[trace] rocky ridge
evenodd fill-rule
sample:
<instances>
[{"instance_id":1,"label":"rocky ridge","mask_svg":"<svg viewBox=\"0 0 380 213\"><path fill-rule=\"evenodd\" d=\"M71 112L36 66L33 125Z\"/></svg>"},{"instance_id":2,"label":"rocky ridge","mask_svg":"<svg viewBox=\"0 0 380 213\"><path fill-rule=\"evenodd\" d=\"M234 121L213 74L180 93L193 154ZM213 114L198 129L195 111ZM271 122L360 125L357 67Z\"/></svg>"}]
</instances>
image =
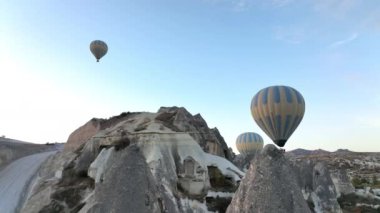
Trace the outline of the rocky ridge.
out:
<instances>
[{"instance_id":1,"label":"rocky ridge","mask_svg":"<svg viewBox=\"0 0 380 213\"><path fill-rule=\"evenodd\" d=\"M76 130L70 135L65 146L65 151L73 151L85 143L99 132L108 128L127 121L131 123L130 128L122 130L120 130L119 134L128 134L128 132L140 132L146 129L150 123L154 122L158 124L162 124L162 128L166 128L176 132L188 133L202 148L205 152L227 158L228 160L232 160L234 158L234 154L230 148L227 145L217 128L209 128L206 122L200 114L192 115L184 107L161 107L157 113L132 112L124 112L117 116L112 117L108 119L102 119L94 118L87 122L87 123ZM137 125L132 121L142 116L147 116L146 118L145 118Z\"/></svg>"},{"instance_id":2,"label":"rocky ridge","mask_svg":"<svg viewBox=\"0 0 380 213\"><path fill-rule=\"evenodd\" d=\"M209 129L200 115L193 116L183 108L162 108L156 113L127 113L118 117L117 122L113 122L105 129L99 128L96 133L84 142L76 139L90 137L87 130L82 134L78 131L71 138L64 151L53 156L44 163L33 183L34 187L29 194L21 212L105 212L111 211L116 212L200 212L215 211L224 212L228 205L244 174L227 159L232 156L223 139L216 129Z\"/></svg>"}]
</instances>

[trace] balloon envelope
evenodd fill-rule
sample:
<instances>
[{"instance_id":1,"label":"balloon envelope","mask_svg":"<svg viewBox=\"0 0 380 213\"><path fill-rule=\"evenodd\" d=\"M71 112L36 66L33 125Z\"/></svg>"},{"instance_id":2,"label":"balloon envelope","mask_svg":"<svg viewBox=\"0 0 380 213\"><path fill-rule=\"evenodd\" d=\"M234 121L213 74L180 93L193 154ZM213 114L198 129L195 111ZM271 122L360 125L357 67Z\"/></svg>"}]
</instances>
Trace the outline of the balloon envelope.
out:
<instances>
[{"instance_id":1,"label":"balloon envelope","mask_svg":"<svg viewBox=\"0 0 380 213\"><path fill-rule=\"evenodd\" d=\"M260 90L253 98L251 104L251 112L255 121L258 125L278 146L283 147L288 139L299 125L304 115L305 109L305 101L301 94L293 88L286 86L272 86Z\"/></svg>"},{"instance_id":2,"label":"balloon envelope","mask_svg":"<svg viewBox=\"0 0 380 213\"><path fill-rule=\"evenodd\" d=\"M238 150L241 154L246 155L254 153L262 149L263 147L263 139L259 134L251 132L247 132L239 135L236 141L236 146Z\"/></svg>"},{"instance_id":3,"label":"balloon envelope","mask_svg":"<svg viewBox=\"0 0 380 213\"><path fill-rule=\"evenodd\" d=\"M99 61L99 59L103 57L107 52L108 51L108 47L106 43L100 40L93 40L90 45L90 49L92 53L95 57L97 60L98 63Z\"/></svg>"}]
</instances>

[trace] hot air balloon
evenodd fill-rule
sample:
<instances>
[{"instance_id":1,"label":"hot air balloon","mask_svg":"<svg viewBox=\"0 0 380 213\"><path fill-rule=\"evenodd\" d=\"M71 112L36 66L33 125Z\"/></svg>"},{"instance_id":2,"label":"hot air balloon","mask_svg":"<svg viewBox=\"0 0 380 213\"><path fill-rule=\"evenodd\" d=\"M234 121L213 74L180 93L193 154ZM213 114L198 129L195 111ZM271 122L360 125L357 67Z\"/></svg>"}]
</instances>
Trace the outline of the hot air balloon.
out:
<instances>
[{"instance_id":1,"label":"hot air balloon","mask_svg":"<svg viewBox=\"0 0 380 213\"><path fill-rule=\"evenodd\" d=\"M97 60L97 62L107 53L108 49L108 47L106 43L100 40L93 40L90 45L90 49L92 53L95 57Z\"/></svg>"},{"instance_id":2,"label":"hot air balloon","mask_svg":"<svg viewBox=\"0 0 380 213\"><path fill-rule=\"evenodd\" d=\"M283 147L289 138L298 126L303 118L305 110L305 101L301 94L293 88L286 86L272 86L260 90L253 98L251 104L251 112L255 121L262 130L272 139L274 143L281 147Z\"/></svg>"},{"instance_id":3,"label":"hot air balloon","mask_svg":"<svg viewBox=\"0 0 380 213\"><path fill-rule=\"evenodd\" d=\"M247 155L255 153L263 148L263 139L259 134L251 132L247 132L239 135L236 141L236 146L238 150L241 154L246 156Z\"/></svg>"}]
</instances>

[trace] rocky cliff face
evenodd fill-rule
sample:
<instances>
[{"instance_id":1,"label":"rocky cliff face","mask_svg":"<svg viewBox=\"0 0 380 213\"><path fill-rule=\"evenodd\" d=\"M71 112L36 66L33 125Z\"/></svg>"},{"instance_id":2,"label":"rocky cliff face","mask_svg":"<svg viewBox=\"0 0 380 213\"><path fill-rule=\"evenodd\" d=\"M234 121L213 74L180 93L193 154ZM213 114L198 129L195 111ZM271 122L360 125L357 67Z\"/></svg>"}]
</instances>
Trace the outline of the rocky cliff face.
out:
<instances>
[{"instance_id":1,"label":"rocky cliff face","mask_svg":"<svg viewBox=\"0 0 380 213\"><path fill-rule=\"evenodd\" d=\"M70 135L64 147L65 151L72 151L78 148L98 132L101 130L101 120L97 119L91 119L91 120L87 122L87 123L80 127L72 133Z\"/></svg>"},{"instance_id":2,"label":"rocky cliff face","mask_svg":"<svg viewBox=\"0 0 380 213\"><path fill-rule=\"evenodd\" d=\"M347 150L339 150L335 152L329 152L322 150L311 151L298 149L286 154L292 165L296 175L298 184L302 189L304 196L312 210L316 212L375 212L380 210L380 196L375 194L380 187L380 153L363 153L351 152Z\"/></svg>"},{"instance_id":3,"label":"rocky cliff face","mask_svg":"<svg viewBox=\"0 0 380 213\"><path fill-rule=\"evenodd\" d=\"M223 138L220 134L217 128L210 129L205 121L199 113L193 116L184 108L170 107L172 108L161 107L158 112L156 119L162 121L164 125L173 129L178 132L189 132L191 136L195 139L205 152L216 155L224 157L230 160L233 158L233 154L226 144Z\"/></svg>"},{"instance_id":4,"label":"rocky cliff face","mask_svg":"<svg viewBox=\"0 0 380 213\"><path fill-rule=\"evenodd\" d=\"M230 213L238 213L243 212L247 213L254 212L280 213L281 212L306 213L310 211L308 206L302 195L300 187L297 184L296 180L289 163L282 152L273 145L270 144L265 146L261 153L256 156L240 185L230 205L226 211Z\"/></svg>"},{"instance_id":5,"label":"rocky cliff face","mask_svg":"<svg viewBox=\"0 0 380 213\"><path fill-rule=\"evenodd\" d=\"M34 187L28 195L21 212L111 212L176 212L189 212L225 211L244 173L226 159L230 155L226 145L217 130L210 130L205 122L199 115L193 116L182 108L161 108L158 113L130 113L118 118L118 122L114 122L106 128L100 127L95 134L83 143L73 140L65 151L55 155L44 164L33 183ZM87 132L81 136L87 136L92 135Z\"/></svg>"},{"instance_id":6,"label":"rocky cliff face","mask_svg":"<svg viewBox=\"0 0 380 213\"><path fill-rule=\"evenodd\" d=\"M75 150L85 143L98 132L112 126L137 114L139 113L136 113L124 112L117 116L114 116L108 119L102 119L94 118L87 122L87 123L80 127L72 133L70 135L64 147L65 151L73 151Z\"/></svg>"},{"instance_id":7,"label":"rocky cliff face","mask_svg":"<svg viewBox=\"0 0 380 213\"><path fill-rule=\"evenodd\" d=\"M304 198L308 203L311 210L314 212L338 213L342 211L339 204L337 200L337 192L334 184L331 178L329 171L324 163L318 162L315 163L310 161L298 161L296 162L292 162L292 170L296 178L298 186L301 188Z\"/></svg>"},{"instance_id":8,"label":"rocky cliff face","mask_svg":"<svg viewBox=\"0 0 380 213\"><path fill-rule=\"evenodd\" d=\"M134 131L138 132L146 129L149 124L153 122L160 124L164 127L176 132L188 133L202 148L205 152L227 158L229 160L233 159L234 155L231 149L229 149L223 138L217 128L210 129L205 121L200 114L192 115L183 107L161 107L157 113L149 113L150 117L144 120L132 129L124 130L125 135L130 131ZM134 113L126 112L128 113L123 113L118 116L111 117L110 119L92 119L84 125L73 132L69 137L64 149L72 151L78 148L100 131L112 127L117 124L127 120L131 121L147 113Z\"/></svg>"}]
</instances>

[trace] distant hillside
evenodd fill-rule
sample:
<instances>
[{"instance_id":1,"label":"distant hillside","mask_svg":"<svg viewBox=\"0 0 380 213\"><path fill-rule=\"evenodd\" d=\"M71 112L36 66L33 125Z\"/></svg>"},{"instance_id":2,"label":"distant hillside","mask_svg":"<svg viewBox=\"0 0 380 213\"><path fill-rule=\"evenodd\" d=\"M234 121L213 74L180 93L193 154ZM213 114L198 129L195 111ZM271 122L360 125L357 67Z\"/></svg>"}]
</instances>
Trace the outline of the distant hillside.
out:
<instances>
[{"instance_id":1,"label":"distant hillside","mask_svg":"<svg viewBox=\"0 0 380 213\"><path fill-rule=\"evenodd\" d=\"M322 155L329 154L331 153L325 150L320 149L314 150L299 149L301 148L297 149L287 152L289 154L297 156L310 155Z\"/></svg>"},{"instance_id":2,"label":"distant hillside","mask_svg":"<svg viewBox=\"0 0 380 213\"><path fill-rule=\"evenodd\" d=\"M286 153L286 155L293 165L299 175L302 188L309 194L316 194L321 193L320 198L329 196L329 190L324 191L319 188L314 187L316 182L330 177L335 186L337 196L337 200L343 212L379 212L380 200L380 152L354 152L347 149L339 149L334 152L329 152L322 150L308 150L298 149ZM311 185L303 182L308 175L314 181ZM324 174L327 174L322 178L318 177ZM334 199L323 199L329 201ZM308 188L314 189L308 191ZM331 184L326 184L331 186Z\"/></svg>"},{"instance_id":3,"label":"distant hillside","mask_svg":"<svg viewBox=\"0 0 380 213\"><path fill-rule=\"evenodd\" d=\"M34 144L29 142L17 140L15 139L7 138L3 136L4 137L0 137L0 143L15 143L30 144Z\"/></svg>"},{"instance_id":4,"label":"distant hillside","mask_svg":"<svg viewBox=\"0 0 380 213\"><path fill-rule=\"evenodd\" d=\"M354 152L347 149L339 149L334 152L329 152L321 149L315 150L296 149L286 153L287 156L294 160L309 160L317 162L324 162L331 169L346 169L351 177L357 176L362 177L367 177L369 178L373 176L380 178L380 152Z\"/></svg>"},{"instance_id":5,"label":"distant hillside","mask_svg":"<svg viewBox=\"0 0 380 213\"><path fill-rule=\"evenodd\" d=\"M22 157L33 154L53 150L59 149L62 145L58 144L53 144L49 145L43 144L36 144L28 142L13 139L2 137L0 139L0 170L11 162Z\"/></svg>"}]
</instances>

